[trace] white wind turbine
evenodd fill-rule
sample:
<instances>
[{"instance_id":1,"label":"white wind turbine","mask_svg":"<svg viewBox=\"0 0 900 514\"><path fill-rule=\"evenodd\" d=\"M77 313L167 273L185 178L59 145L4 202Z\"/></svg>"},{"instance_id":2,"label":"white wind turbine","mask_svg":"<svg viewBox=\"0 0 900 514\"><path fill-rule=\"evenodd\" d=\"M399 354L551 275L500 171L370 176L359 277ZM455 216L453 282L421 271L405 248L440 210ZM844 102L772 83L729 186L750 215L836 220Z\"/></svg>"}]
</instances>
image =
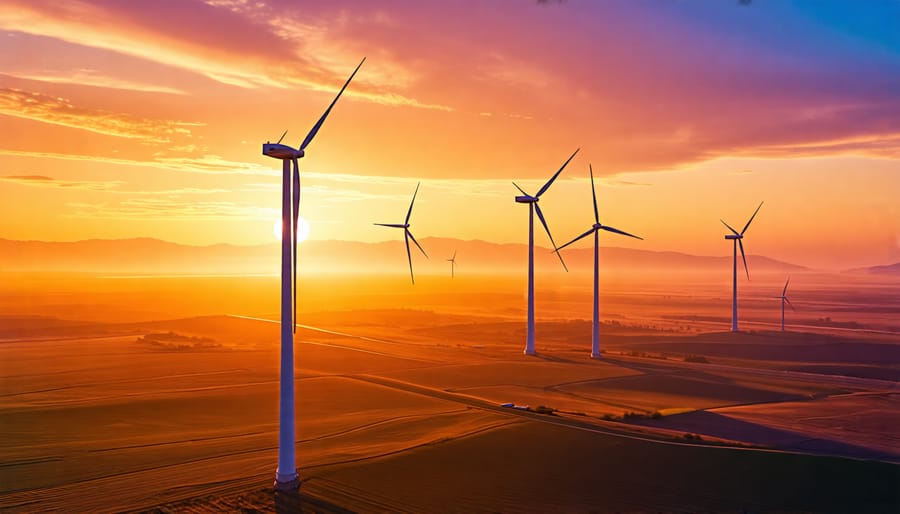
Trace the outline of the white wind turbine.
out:
<instances>
[{"instance_id":1,"label":"white wind turbine","mask_svg":"<svg viewBox=\"0 0 900 514\"><path fill-rule=\"evenodd\" d=\"M364 57L324 113L315 124L297 149L281 144L287 130L275 144L267 142L263 145L262 154L283 161L282 189L281 286L281 345L280 368L279 445L278 463L276 472L275 489L287 491L299 489L300 483L296 465L295 443L294 382L293 333L296 329L296 307L297 229L300 194L300 180L298 159L304 157L306 148L315 136L343 92L365 60Z\"/></svg>"},{"instance_id":2,"label":"white wind turbine","mask_svg":"<svg viewBox=\"0 0 900 514\"><path fill-rule=\"evenodd\" d=\"M533 196L528 194L513 181L513 185L523 194L514 198L517 203L525 203L529 205L529 250L528 283L527 326L526 346L524 351L524 355L535 355L534 287L534 216L535 210L555 250L557 248L538 203L540 197L551 185L580 149L577 149L565 162L561 167L539 191ZM560 253L557 254L564 268L568 271Z\"/></svg>"},{"instance_id":3,"label":"white wind turbine","mask_svg":"<svg viewBox=\"0 0 900 514\"><path fill-rule=\"evenodd\" d=\"M764 202L761 202L740 233L730 226L723 220L719 220L733 233L725 235L725 239L729 239L733 240L733 303L732 332L738 332L737 295L737 276L736 253L739 245L748 281L749 279L749 272L743 247L742 240L747 229Z\"/></svg>"},{"instance_id":4,"label":"white wind turbine","mask_svg":"<svg viewBox=\"0 0 900 514\"><path fill-rule=\"evenodd\" d=\"M796 312L796 310L793 305L790 301L786 296L786 291L790 280L789 276L786 282L781 296L774 298L779 298L781 301L781 330L785 332L785 303L791 306L792 310Z\"/></svg>"},{"instance_id":5,"label":"white wind turbine","mask_svg":"<svg viewBox=\"0 0 900 514\"><path fill-rule=\"evenodd\" d=\"M413 206L420 184L418 183L411 201L404 223L400 224L394 224L374 223L374 225L396 228L402 228L404 231L405 245L408 258L410 272L412 284L415 284L411 259L411 255L409 241L411 239L423 254L427 258L428 258L427 254L411 233L409 229L410 225L409 221L410 219Z\"/></svg>"},{"instance_id":6,"label":"white wind turbine","mask_svg":"<svg viewBox=\"0 0 900 514\"><path fill-rule=\"evenodd\" d=\"M591 358L597 359L601 358L599 339L599 268L598 264L599 260L599 231L603 230L642 240L643 238L600 223L597 201L594 185L592 166L589 165L591 181L594 213L595 215L595 222L590 229L557 249L557 252L583 238L591 234L594 234L594 258L593 281L593 310L592 343Z\"/></svg>"},{"instance_id":7,"label":"white wind turbine","mask_svg":"<svg viewBox=\"0 0 900 514\"><path fill-rule=\"evenodd\" d=\"M453 255L451 258L445 260L452 263L451 264L451 278L455 278L455 261L457 253L456 249Z\"/></svg>"}]
</instances>

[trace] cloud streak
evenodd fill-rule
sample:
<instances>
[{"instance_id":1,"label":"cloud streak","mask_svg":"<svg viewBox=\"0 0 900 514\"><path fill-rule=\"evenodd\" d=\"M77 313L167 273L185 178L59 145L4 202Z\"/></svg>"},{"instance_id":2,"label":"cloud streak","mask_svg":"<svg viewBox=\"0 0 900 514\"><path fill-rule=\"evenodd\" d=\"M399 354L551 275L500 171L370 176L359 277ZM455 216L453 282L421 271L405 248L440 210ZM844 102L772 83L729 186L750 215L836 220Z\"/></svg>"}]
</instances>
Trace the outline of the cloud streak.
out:
<instances>
[{"instance_id":1,"label":"cloud streak","mask_svg":"<svg viewBox=\"0 0 900 514\"><path fill-rule=\"evenodd\" d=\"M186 95L185 91L180 89L118 78L104 74L97 70L82 68L71 70L49 70L25 71L5 71L6 75L22 79L59 84L73 84L130 91Z\"/></svg>"},{"instance_id":2,"label":"cloud streak","mask_svg":"<svg viewBox=\"0 0 900 514\"><path fill-rule=\"evenodd\" d=\"M151 3L104 0L73 0L60 4L11 0L0 4L0 28L59 39L74 44L108 50L199 74L220 83L242 88L294 88L298 86L312 90L333 92L335 85L363 53L335 50L335 45L318 45L326 36L341 37L332 33L331 27L347 21L341 17L316 18L315 22L300 23L296 16L287 17L265 2L193 2L178 0L161 0ZM403 65L382 56L381 63L369 64L370 71L347 95L385 105L449 111L452 107L418 99L401 92L404 77L410 76Z\"/></svg>"},{"instance_id":3,"label":"cloud streak","mask_svg":"<svg viewBox=\"0 0 900 514\"><path fill-rule=\"evenodd\" d=\"M109 193L146 196L166 196L175 197L185 195L206 195L232 193L232 190L216 188L201 188L189 187L169 189L142 189L144 190L123 188L128 182L118 180L110 181L84 180L64 180L42 175L9 175L0 177L0 182L4 182L31 187L59 189L76 189Z\"/></svg>"},{"instance_id":4,"label":"cloud streak","mask_svg":"<svg viewBox=\"0 0 900 514\"><path fill-rule=\"evenodd\" d=\"M108 191L121 186L125 182L121 181L79 181L59 180L48 176L36 175L9 175L5 176L0 176L0 181L22 185L35 187L69 189L80 189L92 191Z\"/></svg>"},{"instance_id":5,"label":"cloud streak","mask_svg":"<svg viewBox=\"0 0 900 514\"><path fill-rule=\"evenodd\" d=\"M89 155L0 149L0 155L30 158L93 162L125 166L152 168L195 173L224 174L222 173L270 176L281 176L280 172L268 167L253 163L230 161L219 156L209 155L194 158L186 157L157 157L152 160L141 160Z\"/></svg>"},{"instance_id":6,"label":"cloud streak","mask_svg":"<svg viewBox=\"0 0 900 514\"><path fill-rule=\"evenodd\" d=\"M268 220L277 219L278 213L276 209L225 201L188 201L171 198L134 198L116 202L91 203L87 202L73 202L65 204L71 210L66 217L78 218L153 221L157 220L168 221L215 221L239 219L244 221L251 220Z\"/></svg>"},{"instance_id":7,"label":"cloud streak","mask_svg":"<svg viewBox=\"0 0 900 514\"><path fill-rule=\"evenodd\" d=\"M188 138L192 136L191 128L203 124L166 120L154 120L134 117L126 114L77 107L65 98L52 96L37 92L30 92L14 88L0 88L0 114L88 131L103 135L133 139L139 139L146 143L167 144L178 138Z\"/></svg>"}]
</instances>

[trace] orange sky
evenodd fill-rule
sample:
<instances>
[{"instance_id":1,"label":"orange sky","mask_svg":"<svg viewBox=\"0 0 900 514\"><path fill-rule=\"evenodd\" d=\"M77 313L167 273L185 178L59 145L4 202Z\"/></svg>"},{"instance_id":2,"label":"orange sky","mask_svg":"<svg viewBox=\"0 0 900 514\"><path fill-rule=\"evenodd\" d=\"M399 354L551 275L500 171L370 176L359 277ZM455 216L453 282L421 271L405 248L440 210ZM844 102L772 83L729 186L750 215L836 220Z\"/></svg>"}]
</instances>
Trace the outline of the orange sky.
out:
<instances>
[{"instance_id":1,"label":"orange sky","mask_svg":"<svg viewBox=\"0 0 900 514\"><path fill-rule=\"evenodd\" d=\"M0 8L0 238L68 241L91 238L152 237L189 244L272 242L272 224L279 215L280 162L261 156L260 145L290 129L286 142L295 147L363 55L368 58L303 159L302 215L311 222L311 238L380 241L397 235L370 223L401 221L416 183L423 181L412 220L416 237L436 236L504 242L527 241L527 210L513 202L512 180L534 192L577 147L582 150L541 201L558 243L586 231L591 222L588 162L598 174L601 221L644 237L643 242L604 233L603 244L711 255L730 254L719 218L741 226L761 200L766 202L747 235L746 250L803 265L840 268L900 261L900 62L900 4L874 1L859 8L838 3L624 2L393 2L389 8L363 1L313 3L233 0L136 2L96 1L45 2L6 0Z\"/></svg>"}]
</instances>

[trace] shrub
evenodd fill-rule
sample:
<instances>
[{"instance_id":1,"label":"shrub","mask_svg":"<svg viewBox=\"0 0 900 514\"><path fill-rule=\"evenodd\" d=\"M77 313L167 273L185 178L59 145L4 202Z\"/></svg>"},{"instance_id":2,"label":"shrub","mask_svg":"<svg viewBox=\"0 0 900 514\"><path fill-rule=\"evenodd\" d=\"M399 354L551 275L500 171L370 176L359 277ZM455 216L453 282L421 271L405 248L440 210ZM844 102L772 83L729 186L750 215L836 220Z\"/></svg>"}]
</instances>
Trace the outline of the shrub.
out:
<instances>
[{"instance_id":1,"label":"shrub","mask_svg":"<svg viewBox=\"0 0 900 514\"><path fill-rule=\"evenodd\" d=\"M705 357L701 355L689 355L684 357L684 362L701 363L709 363L709 360Z\"/></svg>"}]
</instances>

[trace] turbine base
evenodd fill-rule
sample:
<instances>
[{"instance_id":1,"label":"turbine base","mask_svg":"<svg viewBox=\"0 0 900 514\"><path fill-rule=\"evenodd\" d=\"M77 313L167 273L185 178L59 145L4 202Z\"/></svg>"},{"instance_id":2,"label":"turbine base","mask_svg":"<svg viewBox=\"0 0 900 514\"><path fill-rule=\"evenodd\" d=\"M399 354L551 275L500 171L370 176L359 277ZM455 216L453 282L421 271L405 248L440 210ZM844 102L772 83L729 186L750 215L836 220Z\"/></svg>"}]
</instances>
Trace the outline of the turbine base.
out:
<instances>
[{"instance_id":1,"label":"turbine base","mask_svg":"<svg viewBox=\"0 0 900 514\"><path fill-rule=\"evenodd\" d=\"M537 353L532 349L525 349L523 352L524 355L531 356L533 356Z\"/></svg>"},{"instance_id":2,"label":"turbine base","mask_svg":"<svg viewBox=\"0 0 900 514\"><path fill-rule=\"evenodd\" d=\"M300 480L298 474L295 472L291 474L283 475L280 473L276 473L276 478L274 483L274 487L277 491L290 492L295 492L299 490L300 486Z\"/></svg>"},{"instance_id":3,"label":"turbine base","mask_svg":"<svg viewBox=\"0 0 900 514\"><path fill-rule=\"evenodd\" d=\"M599 352L595 353L592 352L590 358L593 359L602 359L602 355Z\"/></svg>"}]
</instances>

